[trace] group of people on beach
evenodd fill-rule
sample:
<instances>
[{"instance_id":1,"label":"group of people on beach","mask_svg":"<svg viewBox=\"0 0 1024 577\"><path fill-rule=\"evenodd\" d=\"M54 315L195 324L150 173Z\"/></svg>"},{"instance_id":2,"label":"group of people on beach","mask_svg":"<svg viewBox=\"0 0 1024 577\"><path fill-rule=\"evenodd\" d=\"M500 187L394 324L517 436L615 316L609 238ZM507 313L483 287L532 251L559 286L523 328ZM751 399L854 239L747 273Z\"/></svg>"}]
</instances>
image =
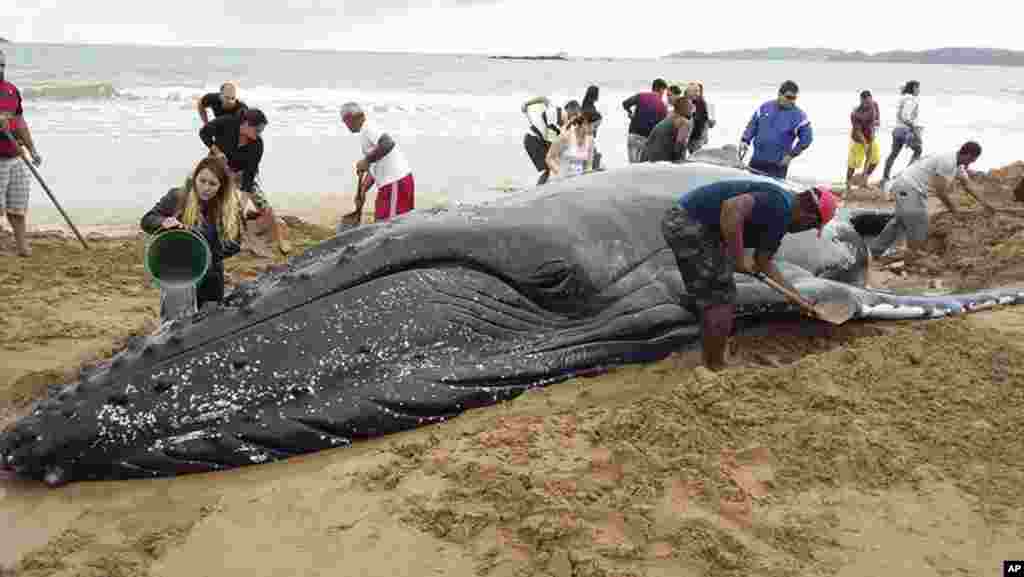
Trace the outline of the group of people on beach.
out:
<instances>
[{"instance_id":1,"label":"group of people on beach","mask_svg":"<svg viewBox=\"0 0 1024 577\"><path fill-rule=\"evenodd\" d=\"M195 290L195 308L201 308L207 302L220 302L224 296L224 277L223 260L240 251L243 232L251 220L270 230L272 247L287 255L291 250L284 222L275 216L271 204L261 189L258 176L264 148L262 134L269 120L260 109L250 107L238 98L236 84L225 82L219 92L204 94L197 102L197 109L202 125L198 136L209 152L196 166L183 185L169 190L141 220L141 228L149 234L180 228L201 232L211 250L210 269ZM357 103L349 102L341 107L341 120L351 132L359 134L363 157L357 163L355 169L359 186L355 216L357 220L361 214L365 191L376 184L378 191L375 206L375 221L383 221L414 209L415 186L411 169L401 150L388 133L379 131L367 121L366 114ZM165 304L168 293L162 294L161 317L177 313ZM210 120L207 110L214 114Z\"/></svg>"},{"instance_id":2,"label":"group of people on beach","mask_svg":"<svg viewBox=\"0 0 1024 577\"><path fill-rule=\"evenodd\" d=\"M704 363L709 369L723 368L728 339L733 330L736 295L734 272L742 272L773 281L784 289L790 302L815 315L816 308L788 283L773 262L785 234L823 227L834 217L840 199L830 187L812 186L794 195L774 179L786 179L791 162L811 146L814 136L808 115L797 106L799 86L788 79L780 85L777 97L758 106L741 135L737 155L740 164L754 148L747 167L752 177L731 179L682 192L662 220L662 233L674 256L701 323ZM995 210L972 188L966 169L981 156L980 144L968 140L957 150L922 158L921 129L918 110L919 81L910 81L904 86L897 110L898 125L893 129L893 146L884 169L883 186L895 201L894 216L869 248L873 257L883 256L902 237L907 237L908 258L923 250L928 233L927 198L933 190L952 213L958 210L949 193L957 183L989 211ZM621 104L630 117L626 148L629 162L684 162L708 141L708 130L715 125L700 83L690 83L683 89L660 78L653 80L650 91L632 95ZM592 85L586 92L594 97L590 109L573 100L554 110L546 97L535 98L523 104L522 111L532 123L523 145L540 174L539 185L552 178L570 178L598 168L594 141L601 114L592 107L599 90ZM863 167L862 182L866 181L880 161L880 147L876 132L880 124L879 108L870 91L864 90L850 117L851 125L847 180L848 189L855 185L854 173ZM905 146L914 152L910 165L889 184L893 164ZM540 127L536 126L530 112L531 106L542 106Z\"/></svg>"},{"instance_id":3,"label":"group of people on beach","mask_svg":"<svg viewBox=\"0 0 1024 577\"><path fill-rule=\"evenodd\" d=\"M799 86L790 79L780 85L777 97L758 106L741 136L736 158L741 164L752 147L747 176L683 191L662 219L661 227L702 323L705 364L711 368L724 367L726 344L732 331L736 293L734 271L771 279L794 294L789 298L804 310L814 311L814 304L799 296L774 265L773 258L785 234L827 226L840 202L831 187L813 186L794 194L781 185L791 164L814 142L810 119L797 105ZM237 253L248 221L269 226L274 247L286 254L290 251L283 225L260 187L258 175L264 148L262 134L269 121L263 112L240 101L235 84L224 83L219 92L203 95L196 104L202 125L198 135L207 152L182 185L169 190L141 220L141 229L151 234L180 227L202 233L211 250L212 264L196 290L196 308L224 298L223 259ZM980 144L969 140L957 150L922 158L921 127L918 111L919 82L911 81L903 88L883 180L895 203L894 216L869 249L874 256L885 254L900 237L907 236L909 251L921 251L928 232L927 198L933 190L951 212L958 211L948 192L958 183L984 207L993 210L972 188L966 169L982 154ZM627 152L628 162L683 162L704 146L715 123L701 83L671 86L661 78L652 81L651 90L638 93L621 102L629 117ZM546 96L529 100L521 107L531 124L523 145L540 175L537 184L602 169L602 158L595 144L602 117L597 107L599 87L589 86L581 103L574 100L555 108ZM339 108L341 122L359 138L362 156L354 168L358 184L354 211L343 217L342 227L360 222L366 192L376 184L375 221L387 220L415 209L415 185L410 165L392 135L373 126L360 104L350 101ZM38 164L42 161L24 119L20 93L3 75L6 63L0 51L0 212L5 212L14 231L19 254L29 255L24 226L30 180L19 156ZM878 105L866 89L852 113L847 180L853 186L855 172L863 167L864 181L880 163ZM893 163L905 146L914 151L909 167L889 182Z\"/></svg>"},{"instance_id":4,"label":"group of people on beach","mask_svg":"<svg viewBox=\"0 0 1024 577\"><path fill-rule=\"evenodd\" d=\"M777 99L763 103L751 117L741 137L737 156L741 162L753 145L749 168L752 173L772 178L727 180L681 193L678 203L670 208L662 223L662 233L674 253L688 292L696 299L696 311L701 321L704 364L713 371L724 367L728 340L732 332L736 295L734 271L769 278L788 292L786 298L805 311L818 315L813 303L807 301L782 276L772 262L785 234L815 228L821 229L834 217L839 199L829 187L815 186L793 195L772 181L786 178L790 164L812 144L813 134L808 116L796 105L800 87L789 79L780 85ZM972 187L966 169L981 156L980 144L968 140L957 150L921 158L921 132L917 110L918 81L907 82L896 114L900 123L894 130L892 147L883 178L888 181L892 165L904 145L915 151L911 163L888 187L895 200L894 215L868 248L875 258L887 253L901 237L907 236L908 258L923 250L928 234L927 199L933 190L952 213L959 210L949 194L957 183L989 211L995 211ZM847 177L850 182L856 169L866 162L864 181L881 157L875 132L879 124L878 108L869 91L862 91L860 104L851 113L851 137ZM753 257L747 255L744 249L754 249Z\"/></svg>"},{"instance_id":5,"label":"group of people on beach","mask_svg":"<svg viewBox=\"0 0 1024 577\"><path fill-rule=\"evenodd\" d=\"M662 78L653 81L651 91L637 93L624 100L621 105L630 118L627 140L628 159L631 163L664 161L681 162L706 144L709 130L716 123L704 98L703 83L691 82L684 88L677 84L670 85ZM592 85L587 88L583 101L571 100L562 107L554 106L547 97L536 97L525 102L520 108L530 124L523 140L524 149L539 173L538 185L548 182L550 178L566 179L594 170L601 170L601 155L596 146L597 131L603 117L597 109L600 88Z\"/></svg>"}]
</instances>

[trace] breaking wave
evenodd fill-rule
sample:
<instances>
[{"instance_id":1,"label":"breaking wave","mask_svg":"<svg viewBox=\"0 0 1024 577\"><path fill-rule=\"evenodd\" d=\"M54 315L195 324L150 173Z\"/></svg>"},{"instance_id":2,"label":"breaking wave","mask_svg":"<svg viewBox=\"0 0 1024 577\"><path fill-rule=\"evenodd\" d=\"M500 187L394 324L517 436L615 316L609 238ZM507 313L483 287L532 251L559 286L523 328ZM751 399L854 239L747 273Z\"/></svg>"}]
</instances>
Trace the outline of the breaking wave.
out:
<instances>
[{"instance_id":1,"label":"breaking wave","mask_svg":"<svg viewBox=\"0 0 1024 577\"><path fill-rule=\"evenodd\" d=\"M97 82L95 83L58 83L33 85L21 89L21 93L24 99L75 100L105 100L119 97L120 93L110 82Z\"/></svg>"}]
</instances>

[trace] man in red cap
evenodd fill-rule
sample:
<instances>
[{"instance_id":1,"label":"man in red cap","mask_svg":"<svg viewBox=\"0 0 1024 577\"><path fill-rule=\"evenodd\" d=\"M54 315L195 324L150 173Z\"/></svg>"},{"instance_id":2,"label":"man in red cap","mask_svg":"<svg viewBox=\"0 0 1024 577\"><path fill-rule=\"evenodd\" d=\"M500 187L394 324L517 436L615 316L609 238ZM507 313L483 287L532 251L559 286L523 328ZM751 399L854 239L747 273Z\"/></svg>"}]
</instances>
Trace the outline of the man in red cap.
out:
<instances>
[{"instance_id":1,"label":"man in red cap","mask_svg":"<svg viewBox=\"0 0 1024 577\"><path fill-rule=\"evenodd\" d=\"M777 269L773 259L785 234L818 228L820 237L822 228L833 218L836 208L835 198L830 188L816 187L795 195L768 179L737 178L701 186L684 193L668 211L662 222L662 231L668 245L674 252L687 292L694 297L698 316L702 325L703 363L711 370L725 368L725 351L733 328L736 294L734 272L765 275L798 294ZM806 311L814 307L810 301L794 302ZM746 254L744 248L756 249L753 257Z\"/></svg>"}]
</instances>

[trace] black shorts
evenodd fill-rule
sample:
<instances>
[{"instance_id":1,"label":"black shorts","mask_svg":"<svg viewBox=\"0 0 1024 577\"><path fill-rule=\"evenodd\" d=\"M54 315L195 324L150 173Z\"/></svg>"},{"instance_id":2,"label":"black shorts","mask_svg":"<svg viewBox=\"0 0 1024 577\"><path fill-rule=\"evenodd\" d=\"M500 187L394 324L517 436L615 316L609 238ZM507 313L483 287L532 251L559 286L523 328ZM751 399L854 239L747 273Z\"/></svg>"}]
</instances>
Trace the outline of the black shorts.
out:
<instances>
[{"instance_id":1,"label":"black shorts","mask_svg":"<svg viewBox=\"0 0 1024 577\"><path fill-rule=\"evenodd\" d=\"M538 171L542 172L547 170L546 157L550 144L545 141L533 133L525 133L523 142L525 150Z\"/></svg>"}]
</instances>

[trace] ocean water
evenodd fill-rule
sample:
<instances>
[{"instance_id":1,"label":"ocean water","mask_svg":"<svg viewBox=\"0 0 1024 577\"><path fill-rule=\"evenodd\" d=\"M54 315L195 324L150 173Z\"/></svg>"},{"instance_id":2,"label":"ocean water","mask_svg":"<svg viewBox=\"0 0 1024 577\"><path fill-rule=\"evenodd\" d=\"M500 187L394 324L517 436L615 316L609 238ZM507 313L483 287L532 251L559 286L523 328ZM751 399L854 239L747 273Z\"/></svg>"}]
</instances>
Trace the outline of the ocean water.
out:
<instances>
[{"instance_id":1,"label":"ocean water","mask_svg":"<svg viewBox=\"0 0 1024 577\"><path fill-rule=\"evenodd\" d=\"M967 139L979 140L985 150L976 168L984 170L1019 160L1024 133L1024 79L1017 69L934 65L645 59L577 59L564 62L492 60L484 56L316 52L244 49L7 44L7 76L25 95L25 115L45 162L40 172L78 224L132 224L170 187L178 184L206 151L199 139L195 99L229 79L239 82L241 98L269 115L260 180L274 205L284 210L337 212L336 195L354 190L353 164L359 157L358 139L341 125L337 108L352 99L365 105L373 122L396 137L412 165L418 189L417 206L488 200L507 187L531 186L537 175L521 144L527 125L519 105L532 96L547 95L557 103L581 98L588 84L600 86L599 108L604 117L597 144L608 167L626 166L626 115L620 101L648 87L655 76L674 81L701 80L718 119L708 147L736 143L749 117L761 102L773 98L781 81L791 78L801 84L800 106L810 115L815 142L791 167L792 177L827 182L844 180L850 113L862 89L871 89L882 108L882 162L887 154L900 86L912 78L922 83L921 112L925 130L925 154L954 149ZM31 224L60 223L60 218L39 186L33 188ZM900 170L910 158L906 151L895 166Z\"/></svg>"}]
</instances>

